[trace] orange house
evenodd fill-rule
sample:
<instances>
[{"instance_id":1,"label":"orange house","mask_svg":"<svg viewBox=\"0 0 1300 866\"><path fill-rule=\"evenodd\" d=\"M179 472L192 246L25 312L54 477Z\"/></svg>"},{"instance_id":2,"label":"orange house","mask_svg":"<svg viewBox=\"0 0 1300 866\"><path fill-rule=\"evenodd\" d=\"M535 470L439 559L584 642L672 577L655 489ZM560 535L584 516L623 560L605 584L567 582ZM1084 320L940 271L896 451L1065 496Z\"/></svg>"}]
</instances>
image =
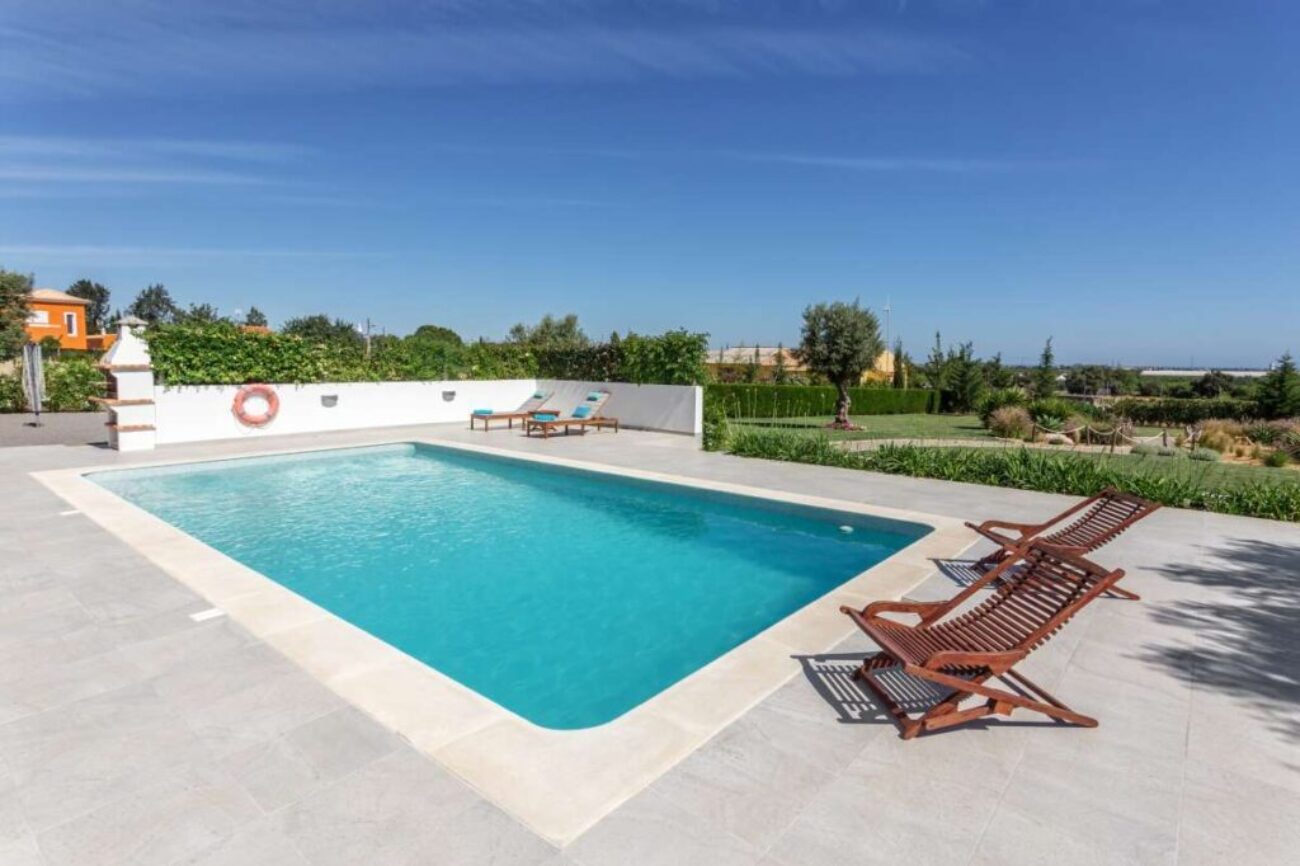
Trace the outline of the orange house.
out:
<instances>
[{"instance_id":1,"label":"orange house","mask_svg":"<svg viewBox=\"0 0 1300 866\"><path fill-rule=\"evenodd\" d=\"M30 340L39 343L42 339L52 336L58 338L61 349L87 350L86 310L90 302L57 290L45 288L36 288L31 291L29 297L29 316L26 327Z\"/></svg>"}]
</instances>

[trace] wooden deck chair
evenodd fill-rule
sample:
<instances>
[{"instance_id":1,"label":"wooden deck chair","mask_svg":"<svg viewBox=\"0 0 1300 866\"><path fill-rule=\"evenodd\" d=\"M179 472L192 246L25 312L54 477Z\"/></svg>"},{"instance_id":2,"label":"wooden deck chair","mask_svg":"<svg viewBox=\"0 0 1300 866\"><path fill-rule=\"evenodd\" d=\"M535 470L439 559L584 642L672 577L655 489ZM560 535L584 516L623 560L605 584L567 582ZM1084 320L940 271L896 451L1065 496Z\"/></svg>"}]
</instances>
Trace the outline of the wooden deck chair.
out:
<instances>
[{"instance_id":1,"label":"wooden deck chair","mask_svg":"<svg viewBox=\"0 0 1300 866\"><path fill-rule=\"evenodd\" d=\"M991 568L1014 556L1031 541L1041 541L1077 555L1089 554L1106 544L1137 522L1161 508L1159 504L1108 487L1097 495L1085 500L1041 524L1026 524L995 520L989 520L977 525L967 521L966 526L998 545L998 549L976 563L981 568ZM1140 600L1140 595L1116 586L1110 591L1115 595L1132 600ZM1007 530L1014 534L1009 535L998 530Z\"/></svg>"},{"instance_id":2,"label":"wooden deck chair","mask_svg":"<svg viewBox=\"0 0 1300 866\"><path fill-rule=\"evenodd\" d=\"M1085 559L1041 543L1032 542L1023 550L1023 558L1008 557L993 571L948 601L921 603L880 601L858 610L846 606L840 607L882 650L866 659L855 675L866 683L900 724L903 739L996 714L1009 716L1017 707L1042 713L1053 719L1086 727L1097 727L1097 720L1073 711L1013 668L1062 628L1068 620L1123 577L1123 570L1109 571ZM936 702L914 719L886 685L900 692L899 683L886 684L881 677L938 687L944 691ZM965 602L990 583L994 587L991 595L978 605L962 610ZM920 619L914 626L881 616L886 613L914 614ZM962 709L959 705L969 697L984 697L986 702ZM989 682L996 679L1007 687L999 688Z\"/></svg>"},{"instance_id":3,"label":"wooden deck chair","mask_svg":"<svg viewBox=\"0 0 1300 866\"><path fill-rule=\"evenodd\" d=\"M535 392L515 410L502 412L480 409L471 413L470 420L471 430L475 429L475 421L481 421L485 432L489 429L489 421L494 420L506 420L509 427L513 428L513 419L528 419L534 414L542 410L547 399L551 396L551 392L540 390Z\"/></svg>"},{"instance_id":4,"label":"wooden deck chair","mask_svg":"<svg viewBox=\"0 0 1300 866\"><path fill-rule=\"evenodd\" d=\"M544 414L535 414L524 422L525 434L530 436L535 432L540 432L544 438L549 438L552 432L562 429L567 436L572 426L582 429L589 427L612 427L617 433L619 429L619 419L604 416L601 412L611 396L609 391L600 390L589 392L581 403L568 413L558 413L553 417L548 417Z\"/></svg>"}]
</instances>

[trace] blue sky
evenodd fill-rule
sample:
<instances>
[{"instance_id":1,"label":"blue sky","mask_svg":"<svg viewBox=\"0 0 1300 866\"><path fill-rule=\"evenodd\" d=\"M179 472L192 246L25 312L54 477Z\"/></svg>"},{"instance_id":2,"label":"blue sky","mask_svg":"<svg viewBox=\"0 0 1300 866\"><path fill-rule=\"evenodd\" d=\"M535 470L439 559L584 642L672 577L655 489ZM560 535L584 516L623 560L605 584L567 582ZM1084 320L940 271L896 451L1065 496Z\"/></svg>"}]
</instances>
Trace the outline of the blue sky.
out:
<instances>
[{"instance_id":1,"label":"blue sky","mask_svg":"<svg viewBox=\"0 0 1300 866\"><path fill-rule=\"evenodd\" d=\"M875 309L892 300L894 333L922 355L936 330L1012 361L1031 360L1050 333L1063 361L1259 366L1300 343L1300 63L1300 3L1244 0L982 0L378 0L225 0L0 0L0 266L34 272L39 284L60 287L83 275L106 283L122 305L148 282L163 281L180 301L210 301L226 312L256 304L275 320L322 310L402 333L432 321L472 336L500 337L514 321L574 311L592 334L682 326L711 332L713 344L797 343L800 311L808 301L856 297Z\"/></svg>"}]
</instances>

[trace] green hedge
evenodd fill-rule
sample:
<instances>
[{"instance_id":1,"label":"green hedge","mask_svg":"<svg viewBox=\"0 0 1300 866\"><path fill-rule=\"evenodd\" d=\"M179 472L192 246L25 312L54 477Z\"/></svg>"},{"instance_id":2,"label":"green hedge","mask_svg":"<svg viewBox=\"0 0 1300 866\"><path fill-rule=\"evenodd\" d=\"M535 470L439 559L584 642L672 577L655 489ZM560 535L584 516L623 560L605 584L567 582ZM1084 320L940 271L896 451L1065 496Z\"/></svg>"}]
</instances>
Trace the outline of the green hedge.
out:
<instances>
[{"instance_id":1,"label":"green hedge","mask_svg":"<svg viewBox=\"0 0 1300 866\"><path fill-rule=\"evenodd\" d=\"M946 448L905 445L885 445L870 451L847 451L835 446L828 437L741 428L732 431L727 450L737 455L1046 492L1089 497L1111 486L1170 506L1290 521L1300 521L1300 483L1268 481L1219 486L1206 482L1202 474L1171 474L1099 458L1025 448Z\"/></svg>"},{"instance_id":2,"label":"green hedge","mask_svg":"<svg viewBox=\"0 0 1300 866\"><path fill-rule=\"evenodd\" d=\"M92 358L84 354L49 361L44 365L45 377L45 400L42 410L48 412L66 412L93 411L98 407L90 401L92 397L102 396L105 385L104 375L96 366ZM31 411L27 406L21 380L18 374L1 374L0 379L0 411L9 413Z\"/></svg>"},{"instance_id":3,"label":"green hedge","mask_svg":"<svg viewBox=\"0 0 1300 866\"><path fill-rule=\"evenodd\" d=\"M836 388L827 386L729 384L711 384L706 387L705 400L721 405L727 416L733 418L768 418L826 416L834 414L837 397ZM850 392L851 403L850 414L857 415L916 414L938 411L938 392L917 389L854 388Z\"/></svg>"},{"instance_id":4,"label":"green hedge","mask_svg":"<svg viewBox=\"0 0 1300 866\"><path fill-rule=\"evenodd\" d=\"M170 325L153 328L145 333L157 379L167 385L242 384L252 382L297 383L364 381L410 381L448 379L549 378L665 384L692 384L704 381L707 336L678 330L659 335L630 335L620 341L566 349L539 349L516 343L474 343L463 345L411 338L381 337L374 339L370 358L353 343L321 343L286 334L246 332L225 322L197 325Z\"/></svg>"},{"instance_id":5,"label":"green hedge","mask_svg":"<svg viewBox=\"0 0 1300 866\"><path fill-rule=\"evenodd\" d=\"M1259 417L1258 404L1252 400L1218 398L1214 399L1155 399L1151 400L1125 399L1119 400L1110 407L1111 413L1140 425L1163 426L1175 426L1193 424L1213 419L1245 420Z\"/></svg>"}]
</instances>

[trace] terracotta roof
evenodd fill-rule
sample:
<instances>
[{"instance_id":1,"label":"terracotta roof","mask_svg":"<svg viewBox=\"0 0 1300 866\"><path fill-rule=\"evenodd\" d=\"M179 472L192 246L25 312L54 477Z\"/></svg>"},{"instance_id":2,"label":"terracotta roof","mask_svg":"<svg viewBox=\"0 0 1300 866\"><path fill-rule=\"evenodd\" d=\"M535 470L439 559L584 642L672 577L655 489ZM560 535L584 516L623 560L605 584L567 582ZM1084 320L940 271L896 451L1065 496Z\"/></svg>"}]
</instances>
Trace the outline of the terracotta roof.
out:
<instances>
[{"instance_id":1,"label":"terracotta roof","mask_svg":"<svg viewBox=\"0 0 1300 866\"><path fill-rule=\"evenodd\" d=\"M47 288L36 288L30 291L31 300L51 303L70 304L88 306L91 301L76 297L58 290Z\"/></svg>"}]
</instances>

